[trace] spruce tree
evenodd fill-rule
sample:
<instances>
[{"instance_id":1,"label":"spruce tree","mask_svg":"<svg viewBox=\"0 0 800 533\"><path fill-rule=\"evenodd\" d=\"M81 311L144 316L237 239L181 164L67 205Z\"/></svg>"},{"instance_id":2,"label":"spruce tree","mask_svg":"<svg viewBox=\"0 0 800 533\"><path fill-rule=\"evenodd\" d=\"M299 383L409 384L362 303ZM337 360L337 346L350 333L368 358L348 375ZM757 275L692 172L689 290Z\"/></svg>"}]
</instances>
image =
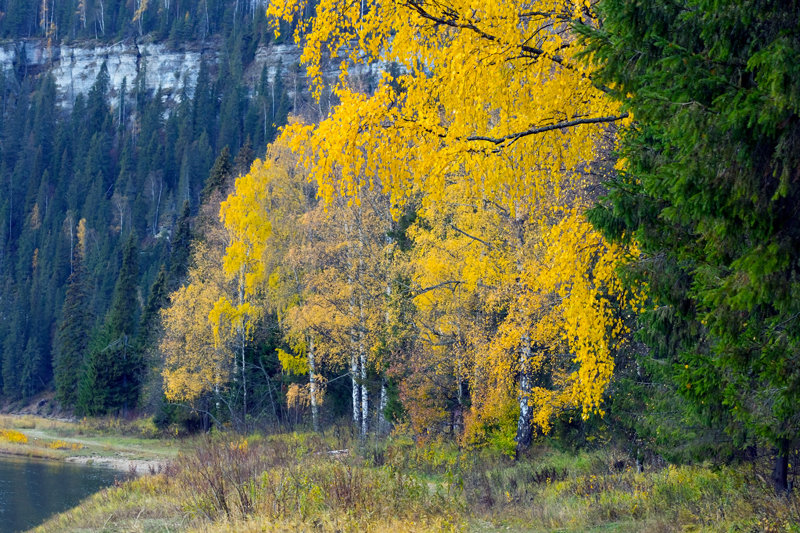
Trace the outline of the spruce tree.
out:
<instances>
[{"instance_id":1,"label":"spruce tree","mask_svg":"<svg viewBox=\"0 0 800 533\"><path fill-rule=\"evenodd\" d=\"M229 147L225 146L215 161L207 179L201 195L201 201L205 201L216 191L224 191L225 186L228 179L232 172L233 168Z\"/></svg>"},{"instance_id":2,"label":"spruce tree","mask_svg":"<svg viewBox=\"0 0 800 533\"><path fill-rule=\"evenodd\" d=\"M139 304L137 296L139 269L139 252L135 233L131 233L124 246L122 254L122 263L115 287L109 311L106 317L106 327L113 338L119 338L125 336L133 336L136 329L139 313Z\"/></svg>"},{"instance_id":3,"label":"spruce tree","mask_svg":"<svg viewBox=\"0 0 800 533\"><path fill-rule=\"evenodd\" d=\"M645 283L654 304L643 320L643 336L683 397L713 426L724 426L745 446L755 437L776 448L773 481L777 490L786 491L788 455L800 436L800 219L796 206L800 205L800 97L800 70L796 69L800 50L796 2L602 0L599 6L603 22L600 30L582 29L600 66L594 79L632 111L637 123L625 132L621 153L625 160L624 170L609 185L609 196L592 214L595 224L616 240L636 239L642 254L630 267L638 284Z\"/></svg>"},{"instance_id":4,"label":"spruce tree","mask_svg":"<svg viewBox=\"0 0 800 533\"><path fill-rule=\"evenodd\" d=\"M191 250L192 236L190 209L189 202L185 200L182 210L181 215L177 222L176 229L171 242L170 267L169 273L170 287L174 289L182 283L188 269Z\"/></svg>"},{"instance_id":5,"label":"spruce tree","mask_svg":"<svg viewBox=\"0 0 800 533\"><path fill-rule=\"evenodd\" d=\"M21 331L23 319L18 311L13 318L9 330L8 334L3 345L2 375L3 385L3 395L10 400L17 400L21 395L21 391L19 386L22 369L22 342L24 339Z\"/></svg>"},{"instance_id":6,"label":"spruce tree","mask_svg":"<svg viewBox=\"0 0 800 533\"><path fill-rule=\"evenodd\" d=\"M91 300L90 285L84 259L85 220L81 220L78 227L76 242L73 249L71 273L68 279L67 291L62 310L62 316L56 339L53 366L56 398L64 407L75 407L77 402L77 385L87 352L93 320L90 304Z\"/></svg>"},{"instance_id":7,"label":"spruce tree","mask_svg":"<svg viewBox=\"0 0 800 533\"><path fill-rule=\"evenodd\" d=\"M151 287L149 296L143 311L138 330L137 345L143 352L153 340L159 319L159 311L168 303L170 292L168 286L168 274L166 268L162 265Z\"/></svg>"},{"instance_id":8,"label":"spruce tree","mask_svg":"<svg viewBox=\"0 0 800 533\"><path fill-rule=\"evenodd\" d=\"M141 357L135 347L134 337L139 313L137 293L138 273L138 250L135 234L131 234L126 242L122 255L122 263L113 294L111 307L100 330L95 334L79 387L78 396L78 411L90 415L124 412L136 406L142 374Z\"/></svg>"},{"instance_id":9,"label":"spruce tree","mask_svg":"<svg viewBox=\"0 0 800 533\"><path fill-rule=\"evenodd\" d=\"M27 341L25 350L22 357L22 365L20 379L20 387L23 399L28 399L45 389L48 384L46 373L44 369L46 365L44 352L42 347L32 335Z\"/></svg>"},{"instance_id":10,"label":"spruce tree","mask_svg":"<svg viewBox=\"0 0 800 533\"><path fill-rule=\"evenodd\" d=\"M235 175L246 175L250 170L251 165L255 158L255 155L250 138L248 137L243 145L239 150L234 161L233 168Z\"/></svg>"}]
</instances>

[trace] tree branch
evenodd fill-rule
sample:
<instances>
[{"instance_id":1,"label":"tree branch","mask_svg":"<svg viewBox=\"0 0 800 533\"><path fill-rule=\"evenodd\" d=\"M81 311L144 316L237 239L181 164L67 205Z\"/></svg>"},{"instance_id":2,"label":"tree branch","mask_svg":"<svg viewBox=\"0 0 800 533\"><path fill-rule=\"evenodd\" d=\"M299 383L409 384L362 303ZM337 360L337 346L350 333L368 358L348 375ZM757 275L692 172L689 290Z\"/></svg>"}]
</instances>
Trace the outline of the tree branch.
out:
<instances>
[{"instance_id":1,"label":"tree branch","mask_svg":"<svg viewBox=\"0 0 800 533\"><path fill-rule=\"evenodd\" d=\"M452 285L457 286L463 282L459 280L448 280L450 281L445 281L429 287L420 290L413 295L412 298L415 298L421 295L434 290L444 287Z\"/></svg>"},{"instance_id":2,"label":"tree branch","mask_svg":"<svg viewBox=\"0 0 800 533\"><path fill-rule=\"evenodd\" d=\"M449 224L450 227L459 233L473 240L481 243L485 245L488 249L493 249L493 246L489 243L479 238L469 234L457 227L452 224Z\"/></svg>"},{"instance_id":3,"label":"tree branch","mask_svg":"<svg viewBox=\"0 0 800 533\"><path fill-rule=\"evenodd\" d=\"M629 117L628 113L626 112L618 116L612 116L576 119L564 121L549 125L531 128L527 130L506 135L502 137L496 137L480 136L476 135L467 137L466 140L471 141L483 141L492 143L497 145L509 142L514 142L520 138L545 132L579 125L603 123L613 122Z\"/></svg>"},{"instance_id":4,"label":"tree branch","mask_svg":"<svg viewBox=\"0 0 800 533\"><path fill-rule=\"evenodd\" d=\"M487 33L479 28L471 22L458 22L458 13L450 13L452 18L448 19L432 14L424 9L420 0L406 0L405 5L416 12L422 17L437 24L446 26L458 29L469 30L474 32L481 37L492 42L502 42L495 36ZM545 56L557 63L561 65L566 65L562 57L555 55L548 55L541 49L524 44L519 46L522 51L533 56Z\"/></svg>"}]
</instances>

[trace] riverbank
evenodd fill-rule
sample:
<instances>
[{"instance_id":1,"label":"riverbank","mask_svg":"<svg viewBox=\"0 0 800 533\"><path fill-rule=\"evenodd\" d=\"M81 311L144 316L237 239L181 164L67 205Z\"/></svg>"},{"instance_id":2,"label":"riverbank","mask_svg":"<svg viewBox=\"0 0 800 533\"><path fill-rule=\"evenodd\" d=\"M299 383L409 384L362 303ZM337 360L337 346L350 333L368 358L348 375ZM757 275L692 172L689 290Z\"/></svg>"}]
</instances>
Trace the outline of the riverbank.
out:
<instances>
[{"instance_id":1,"label":"riverbank","mask_svg":"<svg viewBox=\"0 0 800 533\"><path fill-rule=\"evenodd\" d=\"M753 464L723 467L706 464L647 468L638 473L631 459L610 449L571 453L555 450L542 443L519 462L488 450L466 451L448 443L430 442L421 445L402 435L366 444L310 434L262 435L218 435L197 440L161 473L143 476L94 495L76 508L51 519L36 531L195 531L214 532L283 531L421 532L434 531L642 531L654 532L689 531L800 531L800 498L775 496L769 484L754 474ZM347 453L329 453L347 448Z\"/></svg>"},{"instance_id":2,"label":"riverbank","mask_svg":"<svg viewBox=\"0 0 800 533\"><path fill-rule=\"evenodd\" d=\"M164 469L168 461L172 460L177 456L180 446L180 440L154 438L155 430L148 427L146 421L137 421L138 427L134 425L123 432L119 422L87 421L46 418L33 415L0 415L0 453L64 461L73 463L98 465L137 475L156 473Z\"/></svg>"}]
</instances>

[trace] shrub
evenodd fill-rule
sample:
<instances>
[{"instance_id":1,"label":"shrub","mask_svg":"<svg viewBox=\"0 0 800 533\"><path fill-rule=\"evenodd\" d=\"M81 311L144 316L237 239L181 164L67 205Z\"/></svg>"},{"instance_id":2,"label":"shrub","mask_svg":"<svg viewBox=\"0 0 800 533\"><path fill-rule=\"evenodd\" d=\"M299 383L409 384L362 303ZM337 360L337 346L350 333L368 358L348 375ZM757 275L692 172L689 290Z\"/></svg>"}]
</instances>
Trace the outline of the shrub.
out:
<instances>
[{"instance_id":1,"label":"shrub","mask_svg":"<svg viewBox=\"0 0 800 533\"><path fill-rule=\"evenodd\" d=\"M28 441L28 437L23 433L19 431L11 429L0 429L0 439L4 440L8 442L13 443L26 444Z\"/></svg>"}]
</instances>

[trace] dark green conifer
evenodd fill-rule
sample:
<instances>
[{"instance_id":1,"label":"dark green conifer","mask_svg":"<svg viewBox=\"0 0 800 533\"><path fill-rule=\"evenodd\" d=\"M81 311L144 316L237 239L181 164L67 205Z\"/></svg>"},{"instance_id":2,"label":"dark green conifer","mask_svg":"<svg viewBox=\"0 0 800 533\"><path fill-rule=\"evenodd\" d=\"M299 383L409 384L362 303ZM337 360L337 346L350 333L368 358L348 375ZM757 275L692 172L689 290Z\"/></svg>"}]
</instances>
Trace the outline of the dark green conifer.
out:
<instances>
[{"instance_id":1,"label":"dark green conifer","mask_svg":"<svg viewBox=\"0 0 800 533\"><path fill-rule=\"evenodd\" d=\"M171 241L170 268L169 274L170 286L174 288L181 284L187 272L191 251L192 235L190 209L189 202L185 201L183 205L182 211L177 223L175 232Z\"/></svg>"},{"instance_id":2,"label":"dark green conifer","mask_svg":"<svg viewBox=\"0 0 800 533\"><path fill-rule=\"evenodd\" d=\"M131 234L126 242L122 255L122 263L113 294L111 307L103 325L94 337L84 371L80 382L78 396L78 411L90 415L124 412L136 407L142 372L140 355L134 343L139 310L137 294L139 256L135 234Z\"/></svg>"},{"instance_id":3,"label":"dark green conifer","mask_svg":"<svg viewBox=\"0 0 800 533\"><path fill-rule=\"evenodd\" d=\"M205 201L208 197L216 191L223 191L233 170L229 147L225 146L215 161L211 169L202 192L201 193L201 201Z\"/></svg>"},{"instance_id":4,"label":"dark green conifer","mask_svg":"<svg viewBox=\"0 0 800 533\"><path fill-rule=\"evenodd\" d=\"M79 240L75 239L72 262L72 272L68 279L67 291L62 310L62 318L59 326L55 344L53 367L56 398L64 407L75 407L77 400L77 386L87 353L93 320L90 304L91 298L89 280L84 261L84 252Z\"/></svg>"},{"instance_id":5,"label":"dark green conifer","mask_svg":"<svg viewBox=\"0 0 800 533\"><path fill-rule=\"evenodd\" d=\"M800 218L797 208L800 203L800 70L796 69L800 50L796 2L670 1L603 0L599 6L604 25L598 30L582 29L601 68L594 79L632 111L638 123L624 134L622 153L628 168L609 184L609 196L592 214L595 224L616 240L636 239L642 253L631 269L638 283L646 282L654 306L643 318L643 336L680 393L711 426L726 427L742 447L758 440L776 448L773 482L779 491L787 490L787 458L800 433Z\"/></svg>"}]
</instances>

